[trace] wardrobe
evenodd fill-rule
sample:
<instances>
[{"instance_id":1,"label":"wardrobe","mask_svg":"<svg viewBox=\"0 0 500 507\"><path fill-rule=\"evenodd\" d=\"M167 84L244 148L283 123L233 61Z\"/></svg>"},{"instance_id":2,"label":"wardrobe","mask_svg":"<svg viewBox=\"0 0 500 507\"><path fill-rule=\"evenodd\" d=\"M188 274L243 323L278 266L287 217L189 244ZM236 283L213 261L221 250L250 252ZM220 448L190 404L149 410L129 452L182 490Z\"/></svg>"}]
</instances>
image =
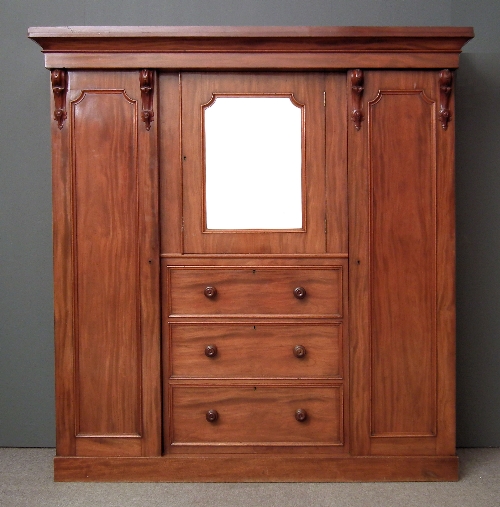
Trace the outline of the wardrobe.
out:
<instances>
[{"instance_id":1,"label":"wardrobe","mask_svg":"<svg viewBox=\"0 0 500 507\"><path fill-rule=\"evenodd\" d=\"M54 464L55 481L437 481L458 479L458 459L455 452L455 240L454 175L455 81L461 48L474 34L470 27L30 27L28 36L41 46L50 78L52 148L57 448Z\"/></svg>"}]
</instances>

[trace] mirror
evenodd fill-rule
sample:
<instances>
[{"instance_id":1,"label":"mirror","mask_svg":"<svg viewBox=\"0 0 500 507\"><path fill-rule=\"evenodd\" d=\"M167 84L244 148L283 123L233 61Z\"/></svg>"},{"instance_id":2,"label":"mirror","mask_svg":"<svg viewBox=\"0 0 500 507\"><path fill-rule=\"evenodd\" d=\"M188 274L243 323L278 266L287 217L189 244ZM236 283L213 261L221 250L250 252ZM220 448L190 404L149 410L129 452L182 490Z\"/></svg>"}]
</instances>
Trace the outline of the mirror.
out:
<instances>
[{"instance_id":1,"label":"mirror","mask_svg":"<svg viewBox=\"0 0 500 507\"><path fill-rule=\"evenodd\" d=\"M279 96L227 96L216 94L204 108L205 192L206 230L303 230L303 106L297 103L291 94Z\"/></svg>"}]
</instances>

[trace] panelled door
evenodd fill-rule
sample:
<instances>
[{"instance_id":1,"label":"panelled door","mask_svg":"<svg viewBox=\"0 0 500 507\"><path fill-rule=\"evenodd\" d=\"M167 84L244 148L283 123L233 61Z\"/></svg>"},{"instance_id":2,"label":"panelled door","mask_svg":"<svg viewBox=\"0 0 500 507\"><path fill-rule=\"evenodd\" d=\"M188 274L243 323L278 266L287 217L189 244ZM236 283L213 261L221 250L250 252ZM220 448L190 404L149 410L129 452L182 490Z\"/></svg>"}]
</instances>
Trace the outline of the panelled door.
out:
<instances>
[{"instance_id":1,"label":"panelled door","mask_svg":"<svg viewBox=\"0 0 500 507\"><path fill-rule=\"evenodd\" d=\"M345 251L347 236L346 226L345 167L340 158L345 147L345 129L341 128L345 115L344 103L345 90L341 76L332 76L320 73L186 73L181 75L183 195L183 253L228 254L321 254ZM326 147L326 91L328 86L331 93L333 113L328 121L338 126ZM326 165L334 166L328 171L332 176L326 177ZM329 216L331 233L327 233Z\"/></svg>"},{"instance_id":2,"label":"panelled door","mask_svg":"<svg viewBox=\"0 0 500 507\"><path fill-rule=\"evenodd\" d=\"M108 72L72 71L67 74L68 88L66 102L67 117L61 128L53 121L53 151L54 251L55 275L56 391L58 425L57 454L84 456L135 456L160 454L159 343L160 330L158 242L156 128L155 122L148 131L140 116L141 89L138 71Z\"/></svg>"},{"instance_id":3,"label":"panelled door","mask_svg":"<svg viewBox=\"0 0 500 507\"><path fill-rule=\"evenodd\" d=\"M452 147L454 140L453 121L443 128L439 112L439 73L435 71L366 71L364 86L364 102L365 120L357 132L351 124L349 143L350 196L357 196L350 203L350 262L351 316L351 384L353 388L354 450L356 454L400 455L423 454L454 454L454 358L455 314L453 282L454 278L454 214L450 213L454 200Z\"/></svg>"}]
</instances>

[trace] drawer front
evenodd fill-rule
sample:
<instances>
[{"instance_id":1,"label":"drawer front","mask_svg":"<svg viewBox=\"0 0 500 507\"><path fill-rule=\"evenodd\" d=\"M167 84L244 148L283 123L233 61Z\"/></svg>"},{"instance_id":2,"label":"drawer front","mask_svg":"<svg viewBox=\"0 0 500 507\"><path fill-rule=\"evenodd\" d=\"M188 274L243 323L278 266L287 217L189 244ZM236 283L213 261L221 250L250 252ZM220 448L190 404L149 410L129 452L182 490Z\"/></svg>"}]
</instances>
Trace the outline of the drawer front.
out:
<instances>
[{"instance_id":1,"label":"drawer front","mask_svg":"<svg viewBox=\"0 0 500 507\"><path fill-rule=\"evenodd\" d=\"M215 445L219 446L250 445L342 445L343 427L342 423L343 403L341 386L317 386L299 387L255 386L226 387L216 386L196 387L186 386L173 386L172 391L172 445Z\"/></svg>"},{"instance_id":2,"label":"drawer front","mask_svg":"<svg viewBox=\"0 0 500 507\"><path fill-rule=\"evenodd\" d=\"M342 324L332 324L170 324L170 346L171 376L186 378L222 378L285 377L298 378L317 377L342 378Z\"/></svg>"},{"instance_id":3,"label":"drawer front","mask_svg":"<svg viewBox=\"0 0 500 507\"><path fill-rule=\"evenodd\" d=\"M342 296L343 270L341 265L325 269L301 267L273 268L262 267L250 268L169 267L169 300L171 316L223 316L247 315L310 316L341 319L343 312Z\"/></svg>"}]
</instances>

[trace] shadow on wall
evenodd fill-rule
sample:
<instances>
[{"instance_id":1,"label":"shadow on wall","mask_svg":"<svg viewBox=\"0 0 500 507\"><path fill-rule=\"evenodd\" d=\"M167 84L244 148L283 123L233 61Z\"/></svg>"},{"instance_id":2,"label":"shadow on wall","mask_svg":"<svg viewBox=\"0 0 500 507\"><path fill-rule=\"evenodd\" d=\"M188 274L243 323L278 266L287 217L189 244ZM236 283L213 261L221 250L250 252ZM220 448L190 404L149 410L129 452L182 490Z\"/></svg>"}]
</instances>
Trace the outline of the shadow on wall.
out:
<instances>
[{"instance_id":1,"label":"shadow on wall","mask_svg":"<svg viewBox=\"0 0 500 507\"><path fill-rule=\"evenodd\" d=\"M457 245L457 446L462 447L500 446L500 437L498 433L498 421L500 417L500 392L498 388L498 362L500 355L500 341L497 336L500 325L500 264L499 260L500 240L500 55L496 53L463 53L456 79L457 86L456 137ZM476 424L479 418L482 424Z\"/></svg>"}]
</instances>

